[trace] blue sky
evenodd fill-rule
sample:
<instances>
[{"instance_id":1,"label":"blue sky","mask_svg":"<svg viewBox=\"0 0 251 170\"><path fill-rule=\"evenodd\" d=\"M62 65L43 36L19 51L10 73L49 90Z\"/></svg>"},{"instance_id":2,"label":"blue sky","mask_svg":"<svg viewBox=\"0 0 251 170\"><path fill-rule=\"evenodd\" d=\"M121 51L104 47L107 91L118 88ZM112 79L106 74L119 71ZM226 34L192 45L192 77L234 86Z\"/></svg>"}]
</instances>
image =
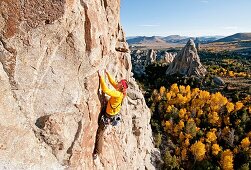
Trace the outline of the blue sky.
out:
<instances>
[{"instance_id":1,"label":"blue sky","mask_svg":"<svg viewBox=\"0 0 251 170\"><path fill-rule=\"evenodd\" d=\"M127 36L136 36L141 35L149 36L156 35L160 36L175 35L198 36L213 35L230 35L239 32L251 32L251 0L121 0L121 22Z\"/></svg>"}]
</instances>

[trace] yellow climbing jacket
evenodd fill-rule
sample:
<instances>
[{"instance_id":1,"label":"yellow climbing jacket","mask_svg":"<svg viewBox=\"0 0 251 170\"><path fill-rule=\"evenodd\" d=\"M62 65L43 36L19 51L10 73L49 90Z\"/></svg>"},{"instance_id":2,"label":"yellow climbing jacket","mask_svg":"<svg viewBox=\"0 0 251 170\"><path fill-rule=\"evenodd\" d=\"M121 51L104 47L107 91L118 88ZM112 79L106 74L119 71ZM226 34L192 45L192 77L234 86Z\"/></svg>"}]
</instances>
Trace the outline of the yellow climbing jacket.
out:
<instances>
[{"instance_id":1,"label":"yellow climbing jacket","mask_svg":"<svg viewBox=\"0 0 251 170\"><path fill-rule=\"evenodd\" d=\"M109 89L105 83L105 81L104 77L100 76L100 78L101 88L103 92L110 96L110 98L107 105L106 109L106 113L113 116L114 115L118 114L120 112L123 99L124 96L123 93L117 90L115 90ZM115 81L110 75L111 74L107 74L108 76L109 81L115 89L117 87L117 83Z\"/></svg>"}]
</instances>

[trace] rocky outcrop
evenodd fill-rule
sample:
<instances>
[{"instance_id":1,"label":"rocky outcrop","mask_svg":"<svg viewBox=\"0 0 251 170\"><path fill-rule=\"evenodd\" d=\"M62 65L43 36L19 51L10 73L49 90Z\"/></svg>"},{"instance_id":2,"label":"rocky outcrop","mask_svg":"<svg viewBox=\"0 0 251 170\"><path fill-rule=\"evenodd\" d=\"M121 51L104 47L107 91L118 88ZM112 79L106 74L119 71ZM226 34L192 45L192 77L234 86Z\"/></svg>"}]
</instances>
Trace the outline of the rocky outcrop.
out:
<instances>
[{"instance_id":1,"label":"rocky outcrop","mask_svg":"<svg viewBox=\"0 0 251 170\"><path fill-rule=\"evenodd\" d=\"M164 63L170 64L174 59L174 57L178 54L176 53L165 52L164 54L164 58L162 59Z\"/></svg>"},{"instance_id":2,"label":"rocky outcrop","mask_svg":"<svg viewBox=\"0 0 251 170\"><path fill-rule=\"evenodd\" d=\"M58 0L51 1L35 0L31 1L11 0L1 0L0 5L0 117L0 169L63 169L67 168L74 169L154 169L153 153L159 153L153 147L151 129L149 124L150 118L150 112L138 87L131 75L131 59L123 31L119 22L120 2L115 0L106 1ZM98 124L98 116L104 104L105 97L100 91L97 70L107 69L117 79L126 78L130 83L130 94L124 101L121 113L123 120L117 128L108 128L105 137L104 149L100 158L94 162L92 156Z\"/></svg>"},{"instance_id":3,"label":"rocky outcrop","mask_svg":"<svg viewBox=\"0 0 251 170\"><path fill-rule=\"evenodd\" d=\"M185 47L180 51L168 68L166 72L167 75L179 74L188 76L192 76L193 75L201 77L201 76L205 76L206 72L206 71L205 67L201 64L199 56L196 49L194 41L191 38L187 43Z\"/></svg>"},{"instance_id":4,"label":"rocky outcrop","mask_svg":"<svg viewBox=\"0 0 251 170\"><path fill-rule=\"evenodd\" d=\"M135 50L131 51L132 63L132 69L135 76L140 77L146 74L145 71L146 67L152 64L156 63L163 64L163 65L170 64L173 60L176 54L175 52L169 52L161 50L155 50L151 49L149 50Z\"/></svg>"},{"instance_id":5,"label":"rocky outcrop","mask_svg":"<svg viewBox=\"0 0 251 170\"><path fill-rule=\"evenodd\" d=\"M213 81L216 85L223 86L225 85L225 83L223 79L221 77L215 76L214 78L213 76Z\"/></svg>"},{"instance_id":6,"label":"rocky outcrop","mask_svg":"<svg viewBox=\"0 0 251 170\"><path fill-rule=\"evenodd\" d=\"M151 64L155 62L156 62L156 58L157 56L155 51L151 49L150 49L147 56L147 64Z\"/></svg>"}]
</instances>

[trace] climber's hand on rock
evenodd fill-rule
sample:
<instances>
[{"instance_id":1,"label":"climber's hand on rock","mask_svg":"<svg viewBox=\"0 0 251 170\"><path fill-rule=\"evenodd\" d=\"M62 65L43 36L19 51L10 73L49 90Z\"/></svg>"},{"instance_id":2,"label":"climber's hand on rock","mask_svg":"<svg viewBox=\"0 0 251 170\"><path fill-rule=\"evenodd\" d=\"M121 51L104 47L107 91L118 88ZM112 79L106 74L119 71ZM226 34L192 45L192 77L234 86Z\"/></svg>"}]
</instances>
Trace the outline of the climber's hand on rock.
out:
<instances>
[{"instance_id":1,"label":"climber's hand on rock","mask_svg":"<svg viewBox=\"0 0 251 170\"><path fill-rule=\"evenodd\" d=\"M99 69L97 72L99 77L101 77L101 71Z\"/></svg>"},{"instance_id":2,"label":"climber's hand on rock","mask_svg":"<svg viewBox=\"0 0 251 170\"><path fill-rule=\"evenodd\" d=\"M109 74L107 70L105 68L105 74L108 75Z\"/></svg>"},{"instance_id":3,"label":"climber's hand on rock","mask_svg":"<svg viewBox=\"0 0 251 170\"><path fill-rule=\"evenodd\" d=\"M100 77L104 75L103 70L98 70L98 76Z\"/></svg>"}]
</instances>

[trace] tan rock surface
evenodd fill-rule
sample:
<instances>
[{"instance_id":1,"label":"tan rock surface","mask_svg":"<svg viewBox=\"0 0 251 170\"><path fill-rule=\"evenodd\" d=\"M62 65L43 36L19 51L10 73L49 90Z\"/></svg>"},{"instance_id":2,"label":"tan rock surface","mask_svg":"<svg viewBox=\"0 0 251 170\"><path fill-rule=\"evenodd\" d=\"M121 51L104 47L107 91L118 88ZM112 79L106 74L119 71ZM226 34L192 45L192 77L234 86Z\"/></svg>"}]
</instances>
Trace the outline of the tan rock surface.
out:
<instances>
[{"instance_id":1,"label":"tan rock surface","mask_svg":"<svg viewBox=\"0 0 251 170\"><path fill-rule=\"evenodd\" d=\"M153 147L150 123L150 113L135 81L131 76L131 59L125 37L119 22L120 1L112 0L97 1L91 0L57 0L53 1L35 0L1 0L0 5L0 113L0 169L63 169L67 168L74 169L155 169L151 154L159 152ZM139 97L125 98L122 110L123 121L117 128L109 128L106 133L104 151L99 162L93 162L92 154L94 147L98 118L104 99L99 89L97 70L107 69L116 79L125 78L130 81L130 95Z\"/></svg>"}]
</instances>

